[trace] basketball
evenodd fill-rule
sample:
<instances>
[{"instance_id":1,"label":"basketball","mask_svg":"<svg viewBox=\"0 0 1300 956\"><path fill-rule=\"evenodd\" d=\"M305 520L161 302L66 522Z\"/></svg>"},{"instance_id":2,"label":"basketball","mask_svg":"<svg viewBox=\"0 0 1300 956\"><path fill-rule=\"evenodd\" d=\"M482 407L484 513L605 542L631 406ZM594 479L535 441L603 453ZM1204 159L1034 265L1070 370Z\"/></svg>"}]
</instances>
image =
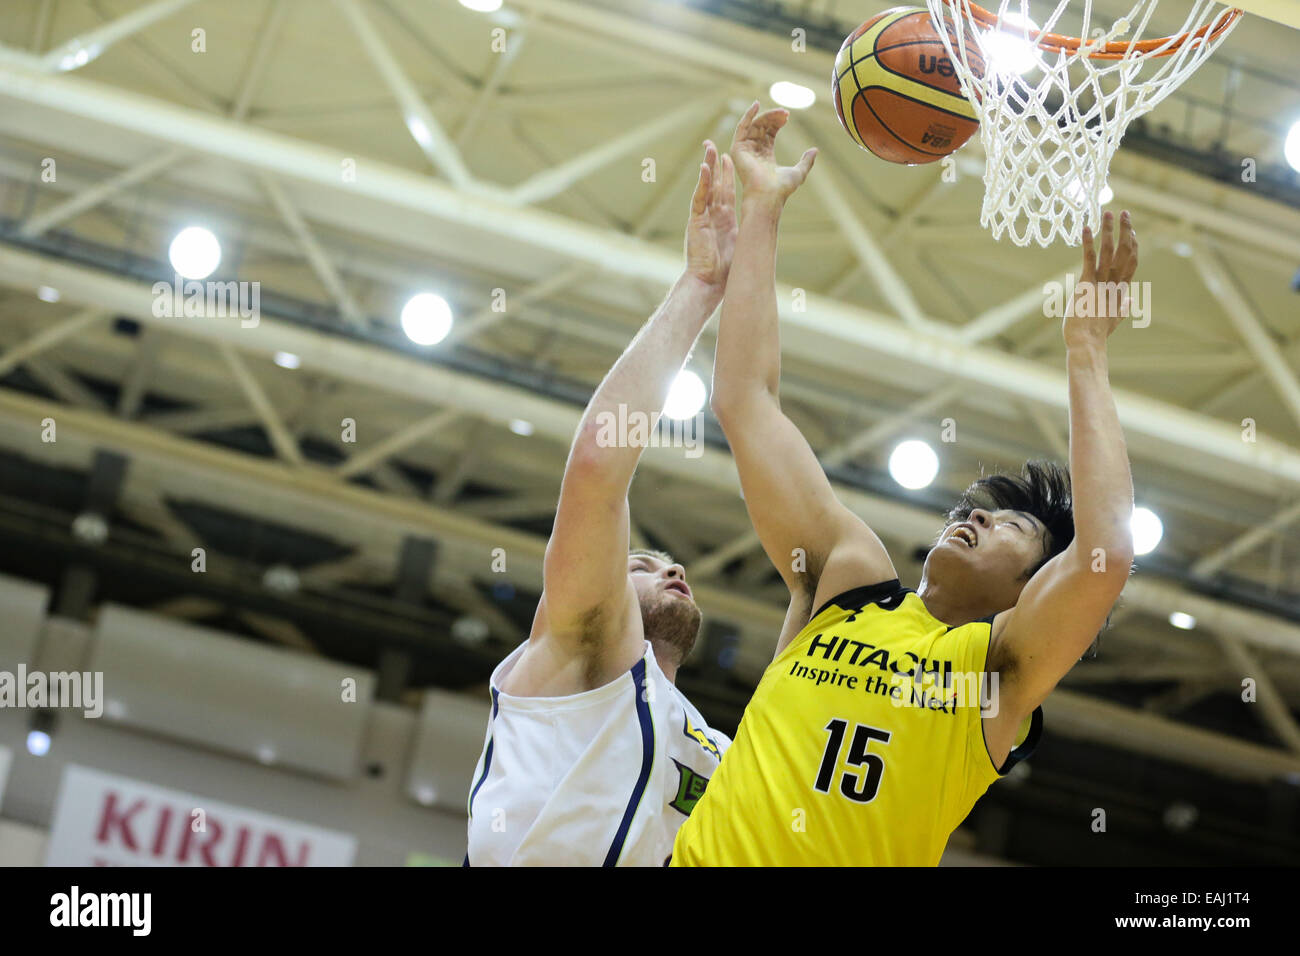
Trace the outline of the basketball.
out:
<instances>
[{"instance_id":1,"label":"basketball","mask_svg":"<svg viewBox=\"0 0 1300 956\"><path fill-rule=\"evenodd\" d=\"M863 23L847 37L836 56L833 75L833 99L840 122L856 143L880 158L898 164L914 165L933 162L959 149L978 129L978 119L969 101L962 95L956 71L927 10L919 7L898 7L881 13ZM967 32L966 41L971 67L982 75L983 65L973 38Z\"/></svg>"}]
</instances>

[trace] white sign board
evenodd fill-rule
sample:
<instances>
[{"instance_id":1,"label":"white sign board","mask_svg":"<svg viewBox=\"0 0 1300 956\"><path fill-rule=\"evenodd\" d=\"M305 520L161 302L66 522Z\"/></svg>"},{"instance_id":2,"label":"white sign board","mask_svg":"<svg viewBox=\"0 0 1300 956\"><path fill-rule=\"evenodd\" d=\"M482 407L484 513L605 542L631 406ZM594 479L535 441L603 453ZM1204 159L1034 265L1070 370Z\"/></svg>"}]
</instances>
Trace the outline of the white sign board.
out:
<instances>
[{"instance_id":1,"label":"white sign board","mask_svg":"<svg viewBox=\"0 0 1300 956\"><path fill-rule=\"evenodd\" d=\"M356 849L356 837L71 764L66 766L51 825L45 865L51 866L350 866Z\"/></svg>"}]
</instances>

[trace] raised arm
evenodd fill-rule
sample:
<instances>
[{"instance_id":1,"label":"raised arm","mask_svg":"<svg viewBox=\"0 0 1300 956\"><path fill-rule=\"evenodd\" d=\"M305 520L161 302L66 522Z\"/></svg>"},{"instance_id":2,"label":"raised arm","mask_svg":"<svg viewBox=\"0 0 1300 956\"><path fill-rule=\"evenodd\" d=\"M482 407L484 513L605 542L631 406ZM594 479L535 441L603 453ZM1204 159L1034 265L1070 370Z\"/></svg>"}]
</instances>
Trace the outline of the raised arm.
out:
<instances>
[{"instance_id":1,"label":"raised arm","mask_svg":"<svg viewBox=\"0 0 1300 956\"><path fill-rule=\"evenodd\" d=\"M1069 399L1069 462L1074 510L1075 537L1069 546L1040 569L1023 590L1015 607L994 619L992 658L1001 669L999 709L1009 712L1012 722L1036 708L1092 644L1128 579L1133 560L1131 529L1133 489L1126 444L1108 379L1107 339L1127 314L1127 292L1138 263L1138 245L1128 212L1122 213L1119 243L1115 245L1113 214L1105 214L1100 251L1095 251L1091 232L1084 231L1084 265L1076 296L1062 325L1066 344Z\"/></svg>"},{"instance_id":2,"label":"raised arm","mask_svg":"<svg viewBox=\"0 0 1300 956\"><path fill-rule=\"evenodd\" d=\"M554 526L545 557L543 611L538 617L544 632L565 652L609 651L606 642L627 636L627 617L635 607L635 594L628 578L629 519L627 493L644 445L631 443L616 430L618 422L634 423L640 415L650 424L644 435L653 433L671 386L703 327L721 300L735 240L734 177L730 161L708 143L692 202L686 241L686 269L666 298L598 386L580 422L565 469ZM628 654L634 659L641 647L639 639L628 641Z\"/></svg>"},{"instance_id":3,"label":"raised arm","mask_svg":"<svg viewBox=\"0 0 1300 956\"><path fill-rule=\"evenodd\" d=\"M840 503L815 454L795 424L783 412L779 404L780 344L775 272L778 225L784 204L809 173L817 151L808 149L795 167L777 167L774 156L775 137L790 116L784 109L759 114L756 102L739 123L731 151L743 190L740 229L720 321L715 358L712 407L728 438L738 469L747 509L764 549L790 589L793 608L804 608L802 621L787 619L778 651L807 620L807 613L842 591L898 576L880 540L859 518Z\"/></svg>"}]
</instances>

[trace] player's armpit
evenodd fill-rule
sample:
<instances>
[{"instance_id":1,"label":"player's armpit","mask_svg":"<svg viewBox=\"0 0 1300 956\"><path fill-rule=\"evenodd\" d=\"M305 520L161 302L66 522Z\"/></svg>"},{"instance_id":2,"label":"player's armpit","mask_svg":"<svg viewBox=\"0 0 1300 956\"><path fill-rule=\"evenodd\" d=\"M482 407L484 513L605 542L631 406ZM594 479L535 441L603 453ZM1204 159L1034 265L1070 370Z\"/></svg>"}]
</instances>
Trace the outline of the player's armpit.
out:
<instances>
[{"instance_id":1,"label":"player's armpit","mask_svg":"<svg viewBox=\"0 0 1300 956\"><path fill-rule=\"evenodd\" d=\"M1128 579L1133 560L1131 553L1105 555L1105 560L1090 560L1073 541L1067 549L1047 562L1025 586L1015 607L996 616L992 625L989 668L999 672L999 707L1015 723L1039 706L1095 640Z\"/></svg>"},{"instance_id":2,"label":"player's armpit","mask_svg":"<svg viewBox=\"0 0 1300 956\"><path fill-rule=\"evenodd\" d=\"M806 627L811 617L813 606L813 594L808 590L791 591L791 598L781 632L772 659L778 658L792 640Z\"/></svg>"}]
</instances>

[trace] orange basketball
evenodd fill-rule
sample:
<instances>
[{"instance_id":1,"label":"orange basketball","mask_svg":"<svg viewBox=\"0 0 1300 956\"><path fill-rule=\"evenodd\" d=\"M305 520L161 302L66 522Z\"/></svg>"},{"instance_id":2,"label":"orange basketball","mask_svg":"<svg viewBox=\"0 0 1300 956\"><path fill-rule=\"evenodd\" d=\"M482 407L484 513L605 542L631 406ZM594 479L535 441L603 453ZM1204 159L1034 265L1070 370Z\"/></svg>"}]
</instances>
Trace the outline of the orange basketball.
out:
<instances>
[{"instance_id":1,"label":"orange basketball","mask_svg":"<svg viewBox=\"0 0 1300 956\"><path fill-rule=\"evenodd\" d=\"M917 7L897 7L869 19L848 36L836 56L833 78L833 99L840 122L856 143L886 161L910 165L934 162L961 147L978 129L978 120L970 102L962 95L957 74L927 10ZM983 65L975 39L967 32L965 39L971 69L982 75ZM956 29L946 20L949 31Z\"/></svg>"}]
</instances>

